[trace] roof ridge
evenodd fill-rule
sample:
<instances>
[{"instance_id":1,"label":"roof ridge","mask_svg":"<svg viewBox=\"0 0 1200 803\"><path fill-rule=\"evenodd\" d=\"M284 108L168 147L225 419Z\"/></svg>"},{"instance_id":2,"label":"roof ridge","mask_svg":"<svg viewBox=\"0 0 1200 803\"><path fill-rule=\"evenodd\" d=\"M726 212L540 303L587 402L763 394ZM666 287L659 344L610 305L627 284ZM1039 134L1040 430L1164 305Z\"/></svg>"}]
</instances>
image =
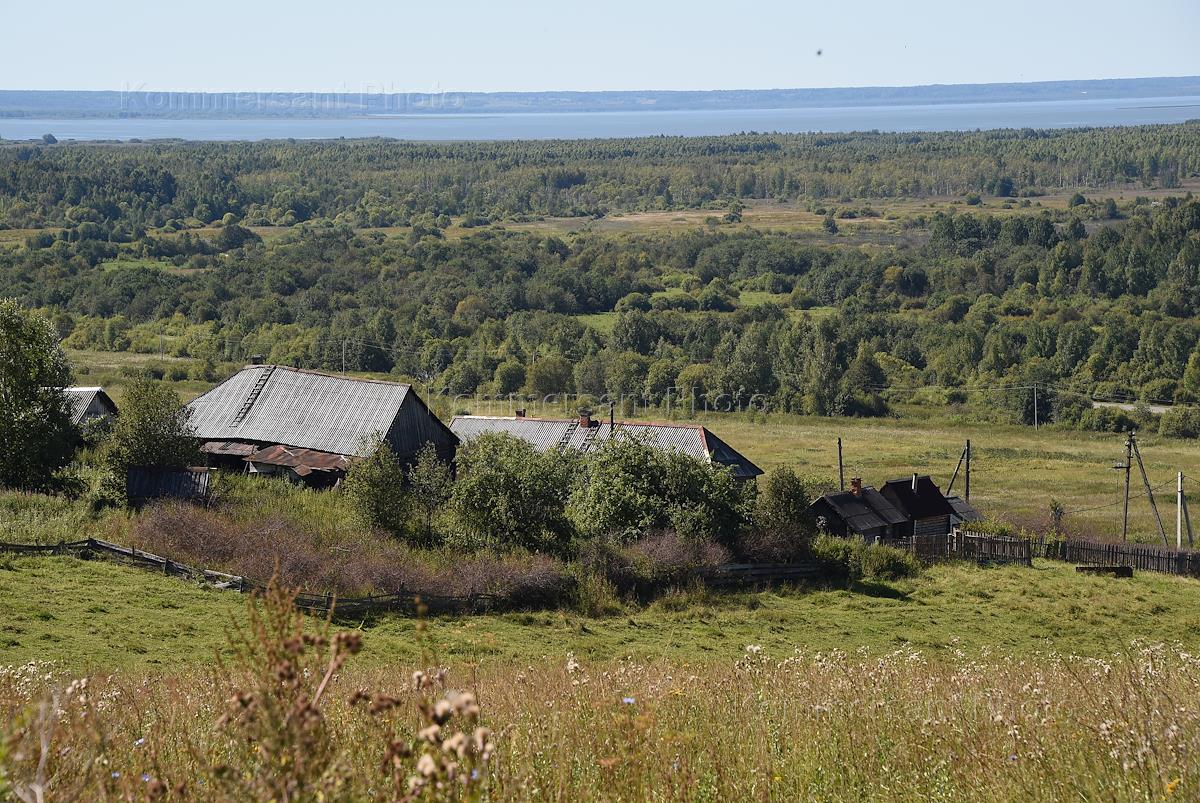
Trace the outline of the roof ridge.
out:
<instances>
[{"instance_id":1,"label":"roof ridge","mask_svg":"<svg viewBox=\"0 0 1200 803\"><path fill-rule=\"evenodd\" d=\"M412 388L412 383L399 382L390 380L384 380L371 378L355 377L327 372L279 364L259 363L261 364L249 364L239 369L238 373L251 369L268 368L275 370L281 370L338 380L353 382L370 383L399 387Z\"/></svg>"}]
</instances>

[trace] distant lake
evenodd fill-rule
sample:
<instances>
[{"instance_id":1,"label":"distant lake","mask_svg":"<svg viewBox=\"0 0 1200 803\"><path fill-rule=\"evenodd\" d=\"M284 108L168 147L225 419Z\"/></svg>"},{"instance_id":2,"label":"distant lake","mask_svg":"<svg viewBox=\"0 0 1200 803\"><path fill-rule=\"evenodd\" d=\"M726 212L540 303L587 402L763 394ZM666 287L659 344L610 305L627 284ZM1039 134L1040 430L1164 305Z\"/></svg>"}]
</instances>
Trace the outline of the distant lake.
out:
<instances>
[{"instance_id":1,"label":"distant lake","mask_svg":"<svg viewBox=\"0 0 1200 803\"><path fill-rule=\"evenodd\" d=\"M51 133L61 140L114 140L175 138L193 140L321 139L379 137L425 141L606 138L663 135L717 135L746 132L944 131L1007 128L1055 128L1173 123L1200 118L1200 96L1023 102L727 110L417 115L328 119L47 119L0 118L0 138L25 140Z\"/></svg>"}]
</instances>

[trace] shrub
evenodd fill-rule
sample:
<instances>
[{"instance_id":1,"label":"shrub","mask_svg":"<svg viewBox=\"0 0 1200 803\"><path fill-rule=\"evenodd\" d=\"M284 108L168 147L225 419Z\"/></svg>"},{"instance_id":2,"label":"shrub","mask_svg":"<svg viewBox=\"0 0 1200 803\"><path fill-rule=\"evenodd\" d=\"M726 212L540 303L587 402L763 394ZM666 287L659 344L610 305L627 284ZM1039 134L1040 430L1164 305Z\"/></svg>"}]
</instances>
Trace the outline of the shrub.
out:
<instances>
[{"instance_id":1,"label":"shrub","mask_svg":"<svg viewBox=\"0 0 1200 803\"><path fill-rule=\"evenodd\" d=\"M1176 408L1165 411L1160 420L1159 433L1164 436L1179 438L1195 438L1200 437L1200 409L1192 408Z\"/></svg>"},{"instance_id":2,"label":"shrub","mask_svg":"<svg viewBox=\"0 0 1200 803\"><path fill-rule=\"evenodd\" d=\"M1083 430L1099 432L1123 432L1137 429L1137 421L1128 413L1118 408L1108 407L1100 407L1085 410L1080 414L1078 426Z\"/></svg>"},{"instance_id":3,"label":"shrub","mask_svg":"<svg viewBox=\"0 0 1200 803\"><path fill-rule=\"evenodd\" d=\"M834 574L845 579L849 585L865 579L876 580L894 580L917 575L922 570L919 562L909 553L897 548L880 544L869 544L858 538L845 538L824 534L814 540L812 547L813 554Z\"/></svg>"},{"instance_id":4,"label":"shrub","mask_svg":"<svg viewBox=\"0 0 1200 803\"><path fill-rule=\"evenodd\" d=\"M770 472L760 483L759 492L754 504L753 525L740 541L739 550L742 556L752 561L769 562L786 562L806 555L815 532L815 523L808 509L811 501L805 482L790 468L782 467Z\"/></svg>"},{"instance_id":5,"label":"shrub","mask_svg":"<svg viewBox=\"0 0 1200 803\"><path fill-rule=\"evenodd\" d=\"M376 438L368 457L353 464L346 475L342 489L361 520L366 525L402 537L408 530L410 500L404 489L405 476L403 466L390 446L381 438Z\"/></svg>"},{"instance_id":6,"label":"shrub","mask_svg":"<svg viewBox=\"0 0 1200 803\"><path fill-rule=\"evenodd\" d=\"M643 600L656 596L667 588L687 583L697 570L716 566L729 561L731 555L724 547L712 540L685 538L670 529L651 533L631 544L622 544L617 539L600 538L588 543L581 553L580 562L585 571L605 577L619 593L632 595Z\"/></svg>"},{"instance_id":7,"label":"shrub","mask_svg":"<svg viewBox=\"0 0 1200 803\"><path fill-rule=\"evenodd\" d=\"M580 532L588 537L609 536L628 542L653 529L672 528L682 536L703 539L714 538L733 544L746 520L746 493L726 469L717 469L681 453L656 449L632 439L619 437L604 441L586 460L584 480L571 495L569 512Z\"/></svg>"},{"instance_id":8,"label":"shrub","mask_svg":"<svg viewBox=\"0 0 1200 803\"><path fill-rule=\"evenodd\" d=\"M576 459L574 454L557 451L538 452L527 442L502 434L486 434L471 441L458 451L458 478L453 490L452 502L460 526L480 544L493 547L517 547L564 555L568 549L572 530L565 513L566 502L570 493Z\"/></svg>"}]
</instances>

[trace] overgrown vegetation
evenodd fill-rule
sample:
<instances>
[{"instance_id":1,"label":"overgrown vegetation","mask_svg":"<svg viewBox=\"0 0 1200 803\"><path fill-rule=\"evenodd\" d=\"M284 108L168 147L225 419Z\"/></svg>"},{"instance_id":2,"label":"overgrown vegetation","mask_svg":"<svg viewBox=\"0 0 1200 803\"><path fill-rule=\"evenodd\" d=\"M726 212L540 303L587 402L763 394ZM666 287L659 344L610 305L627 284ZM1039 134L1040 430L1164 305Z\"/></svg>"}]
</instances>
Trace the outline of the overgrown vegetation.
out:
<instances>
[{"instance_id":1,"label":"overgrown vegetation","mask_svg":"<svg viewBox=\"0 0 1200 803\"><path fill-rule=\"evenodd\" d=\"M952 643L937 660L908 647L850 651L745 643L738 656L679 666L634 657L597 661L566 651L525 666L488 665L467 674L431 663L428 652L403 666L368 669L376 634L333 633L295 614L282 591L272 590L260 610L252 604L241 636L230 642L238 660L206 676L187 671L149 678L127 675L78 675L38 662L0 669L0 776L7 792L22 799L104 797L290 799L319 794L326 799L388 798L439 800L519 797L532 788L561 799L648 799L665 790L713 799L738 797L750 789L787 799L925 800L938 795L974 800L1020 800L1188 798L1200 781L1192 756L1200 746L1200 668L1188 648L1138 642L1102 657L969 655ZM434 623L429 642L441 640L442 623Z\"/></svg>"}]
</instances>

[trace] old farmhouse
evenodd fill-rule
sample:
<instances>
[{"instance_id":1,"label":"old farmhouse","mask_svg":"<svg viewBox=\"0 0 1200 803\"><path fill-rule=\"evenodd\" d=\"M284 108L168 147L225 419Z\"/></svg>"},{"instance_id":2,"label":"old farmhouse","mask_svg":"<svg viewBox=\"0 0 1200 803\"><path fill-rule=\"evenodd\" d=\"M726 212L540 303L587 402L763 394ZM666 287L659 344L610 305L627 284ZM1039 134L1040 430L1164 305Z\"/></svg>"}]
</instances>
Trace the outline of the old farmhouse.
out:
<instances>
[{"instance_id":1,"label":"old farmhouse","mask_svg":"<svg viewBox=\"0 0 1200 803\"><path fill-rule=\"evenodd\" d=\"M904 535L941 535L949 532L951 527L951 519L957 512L930 477L914 474L911 478L891 480L885 483L880 494L900 511L912 525Z\"/></svg>"},{"instance_id":2,"label":"old farmhouse","mask_svg":"<svg viewBox=\"0 0 1200 803\"><path fill-rule=\"evenodd\" d=\"M911 526L905 516L875 488L868 486L864 487L860 478L854 477L849 490L826 494L814 501L809 508L821 529L838 536L859 536L869 540L905 537L911 533Z\"/></svg>"},{"instance_id":3,"label":"old farmhouse","mask_svg":"<svg viewBox=\"0 0 1200 803\"><path fill-rule=\"evenodd\" d=\"M64 390L71 407L70 408L72 423L78 427L95 422L109 420L118 414L118 408L102 387L69 387Z\"/></svg>"},{"instance_id":4,"label":"old farmhouse","mask_svg":"<svg viewBox=\"0 0 1200 803\"><path fill-rule=\"evenodd\" d=\"M481 416L456 416L451 423L451 429L464 443L484 433L504 433L526 441L541 451L557 448L587 452L597 444L612 438L629 438L638 440L654 448L679 452L714 465L728 468L736 479L749 480L763 474L762 470L702 425L674 423L634 423L618 422L614 425L586 414L570 419L548 419L527 417L520 415L509 417Z\"/></svg>"},{"instance_id":5,"label":"old farmhouse","mask_svg":"<svg viewBox=\"0 0 1200 803\"><path fill-rule=\"evenodd\" d=\"M459 440L429 409L408 384L351 378L275 365L250 365L188 404L191 425L211 465L242 468L251 472L283 475L317 485L330 485L342 476L355 458L365 456L376 437L383 437L402 460L411 460L425 444L433 444L444 461L452 460Z\"/></svg>"}]
</instances>

